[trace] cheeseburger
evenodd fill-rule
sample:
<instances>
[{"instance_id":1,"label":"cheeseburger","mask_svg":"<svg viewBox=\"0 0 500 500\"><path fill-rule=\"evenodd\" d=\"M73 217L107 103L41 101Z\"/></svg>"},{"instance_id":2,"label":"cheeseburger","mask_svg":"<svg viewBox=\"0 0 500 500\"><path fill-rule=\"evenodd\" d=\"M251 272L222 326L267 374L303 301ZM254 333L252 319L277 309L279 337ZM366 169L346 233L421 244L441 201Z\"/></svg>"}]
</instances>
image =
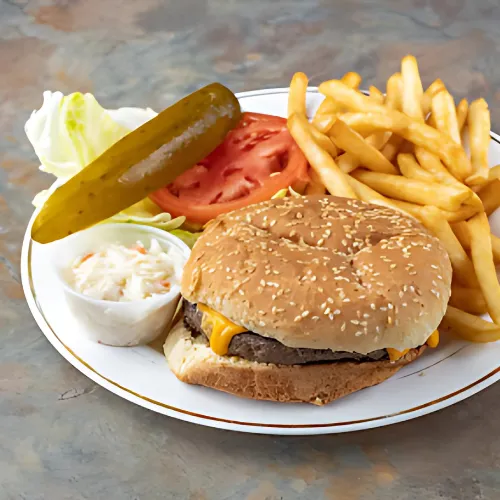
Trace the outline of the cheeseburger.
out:
<instances>
[{"instance_id":1,"label":"cheeseburger","mask_svg":"<svg viewBox=\"0 0 500 500\"><path fill-rule=\"evenodd\" d=\"M393 210L355 200L325 196L273 199L219 217L211 222L194 247L184 271L182 286L184 317L172 330L164 346L170 368L180 381L209 387L243 397L284 402L305 402L322 405L353 392L380 383L420 356L428 344L436 345L436 329L444 315L449 298L452 270L445 248L417 220Z\"/></svg>"}]
</instances>

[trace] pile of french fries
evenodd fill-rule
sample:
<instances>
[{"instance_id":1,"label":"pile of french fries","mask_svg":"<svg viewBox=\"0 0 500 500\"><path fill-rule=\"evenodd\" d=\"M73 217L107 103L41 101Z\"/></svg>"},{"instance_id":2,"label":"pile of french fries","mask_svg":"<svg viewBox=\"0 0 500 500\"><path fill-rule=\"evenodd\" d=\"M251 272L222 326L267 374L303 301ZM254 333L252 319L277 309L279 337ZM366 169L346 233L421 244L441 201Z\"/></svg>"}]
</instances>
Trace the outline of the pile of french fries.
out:
<instances>
[{"instance_id":1,"label":"pile of french fries","mask_svg":"<svg viewBox=\"0 0 500 500\"><path fill-rule=\"evenodd\" d=\"M438 237L448 252L453 269L452 293L443 325L465 339L476 342L500 341L500 287L495 266L500 263L500 239L491 233L488 216L500 206L500 164L490 170L488 160L490 136L490 115L487 103L481 98L470 103L464 98L456 105L453 97L439 78L424 91L416 59L410 54L402 59L401 70L387 80L385 94L372 85L367 95L360 91L361 78L357 73L349 72L339 80L321 82L319 90L325 97L311 122L307 118L306 109L307 75L297 72L291 81L288 106L288 128L311 165L311 181L306 190L307 194L324 193L361 200L399 210L416 218ZM493 323L479 317L488 312Z\"/></svg>"}]
</instances>

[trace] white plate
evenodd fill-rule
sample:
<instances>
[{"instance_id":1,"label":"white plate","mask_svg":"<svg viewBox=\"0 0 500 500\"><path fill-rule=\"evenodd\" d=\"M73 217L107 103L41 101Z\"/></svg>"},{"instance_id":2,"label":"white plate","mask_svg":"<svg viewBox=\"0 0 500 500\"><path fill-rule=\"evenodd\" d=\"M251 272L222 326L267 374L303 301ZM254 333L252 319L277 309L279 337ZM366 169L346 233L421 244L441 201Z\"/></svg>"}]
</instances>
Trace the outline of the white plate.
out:
<instances>
[{"instance_id":1,"label":"white plate","mask_svg":"<svg viewBox=\"0 0 500 500\"><path fill-rule=\"evenodd\" d=\"M63 294L45 268L43 247L30 240L30 223L25 236L22 253L22 282L29 306L41 330L63 357L92 380L114 393L143 407L180 419L203 425L225 429L255 433L300 435L348 432L387 425L415 418L439 410L473 395L500 379L500 343L484 345L468 343L453 339L444 339L438 349L428 349L422 357L399 372L392 378L378 386L361 391L323 407L295 404L284 404L246 400L212 390L180 383L171 373L161 352L148 346L129 348L116 348L95 344L82 338L78 333L79 326L63 303ZM270 89L243 93L238 96L244 110L285 116L288 89ZM500 137L492 133L490 159L492 166L500 162ZM309 89L308 110L312 113L322 99L315 89ZM491 218L493 231L500 236L500 211Z\"/></svg>"}]
</instances>

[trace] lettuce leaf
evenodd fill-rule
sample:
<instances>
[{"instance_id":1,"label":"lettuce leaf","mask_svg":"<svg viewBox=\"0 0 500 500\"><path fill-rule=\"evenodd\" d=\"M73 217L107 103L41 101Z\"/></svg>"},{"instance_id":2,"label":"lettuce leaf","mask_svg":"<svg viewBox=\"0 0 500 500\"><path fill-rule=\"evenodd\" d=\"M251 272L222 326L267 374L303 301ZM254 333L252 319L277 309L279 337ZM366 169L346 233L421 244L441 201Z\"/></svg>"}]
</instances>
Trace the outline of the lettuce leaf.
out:
<instances>
[{"instance_id":1,"label":"lettuce leaf","mask_svg":"<svg viewBox=\"0 0 500 500\"><path fill-rule=\"evenodd\" d=\"M272 196L271 199L275 199L284 198L288 196L295 197L295 198L302 197L302 194L301 194L296 191L290 186L288 188L279 190L279 191Z\"/></svg>"},{"instance_id":2,"label":"lettuce leaf","mask_svg":"<svg viewBox=\"0 0 500 500\"><path fill-rule=\"evenodd\" d=\"M139 110L132 108L127 108L113 112L114 119L111 113L101 107L93 95L87 94L75 93L65 96L60 92L45 91L43 95L43 103L41 109L33 111L25 126L25 132L41 162L40 170L54 175L59 179L67 180L78 172L100 155L112 145L132 130L156 115L152 110Z\"/></svg>"},{"instance_id":3,"label":"lettuce leaf","mask_svg":"<svg viewBox=\"0 0 500 500\"><path fill-rule=\"evenodd\" d=\"M182 240L189 248L193 248L194 245L202 233L200 232L195 232L195 233L180 229L175 229L171 231L170 232L170 233Z\"/></svg>"},{"instance_id":4,"label":"lettuce leaf","mask_svg":"<svg viewBox=\"0 0 500 500\"><path fill-rule=\"evenodd\" d=\"M169 231L179 228L185 221L185 217L179 217L172 219L171 215L162 211L160 208L147 198L106 220L105 222L109 222L132 223L150 226Z\"/></svg>"}]
</instances>

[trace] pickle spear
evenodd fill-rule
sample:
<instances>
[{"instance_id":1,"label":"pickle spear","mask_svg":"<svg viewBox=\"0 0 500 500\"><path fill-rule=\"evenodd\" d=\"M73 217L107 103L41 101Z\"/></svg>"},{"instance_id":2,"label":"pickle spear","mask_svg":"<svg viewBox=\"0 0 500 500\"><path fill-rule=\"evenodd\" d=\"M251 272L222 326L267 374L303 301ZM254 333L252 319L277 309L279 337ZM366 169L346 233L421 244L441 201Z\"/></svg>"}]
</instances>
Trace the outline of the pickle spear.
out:
<instances>
[{"instance_id":1,"label":"pickle spear","mask_svg":"<svg viewBox=\"0 0 500 500\"><path fill-rule=\"evenodd\" d=\"M213 83L187 96L120 140L77 174L56 190L47 201L34 221L31 232L32 239L40 243L49 243L91 226L108 218L138 202L154 191L169 184L178 176L204 158L222 142L228 132L238 124L241 114L239 103L233 93L221 84Z\"/></svg>"}]
</instances>

